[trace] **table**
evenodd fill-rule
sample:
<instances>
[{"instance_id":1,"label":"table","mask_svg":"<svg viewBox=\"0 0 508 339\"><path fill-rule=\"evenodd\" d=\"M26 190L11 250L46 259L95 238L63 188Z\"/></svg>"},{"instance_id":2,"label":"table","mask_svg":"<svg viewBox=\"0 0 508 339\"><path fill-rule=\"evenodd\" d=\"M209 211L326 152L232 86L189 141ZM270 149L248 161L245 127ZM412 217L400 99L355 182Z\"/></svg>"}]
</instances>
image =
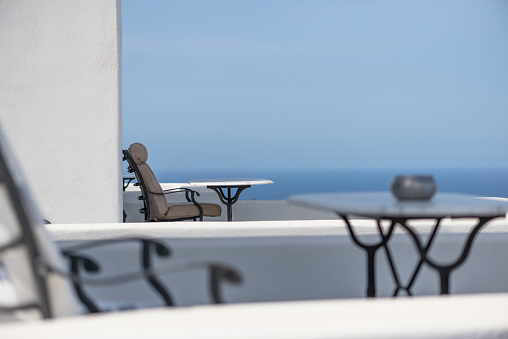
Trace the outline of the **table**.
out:
<instances>
[{"instance_id":1,"label":"table","mask_svg":"<svg viewBox=\"0 0 508 339\"><path fill-rule=\"evenodd\" d=\"M375 254L381 248L385 249L390 268L396 285L394 296L398 295L399 291L405 290L408 295L412 295L411 288L423 264L427 264L439 273L441 294L449 294L449 283L451 272L464 263L468 255L475 237L481 228L492 219L506 216L508 209L508 200L502 199L475 197L461 194L441 193L436 194L430 201L398 201L390 192L356 192L349 193L302 194L290 198L288 202L304 206L333 211L344 220L353 243L365 251L367 256L367 297L375 297ZM474 218L478 220L476 225L472 229L467 239L459 258L451 264L440 264L433 260L427 255L443 218ZM397 225L403 227L409 234L420 256L419 260L407 284L402 284L392 258L391 252L388 245L388 241ZM378 243L372 244L362 243L356 234L349 220L351 216L369 217L376 220L377 226L381 239ZM434 219L437 220L425 245L421 240L413 226L408 225L408 220L415 219ZM387 232L381 226L382 219L390 222Z\"/></svg>"},{"instance_id":2,"label":"table","mask_svg":"<svg viewBox=\"0 0 508 339\"><path fill-rule=\"evenodd\" d=\"M242 191L254 185L273 184L273 181L265 179L253 178L247 178L235 179L229 178L231 179L199 179L189 180L188 183L191 186L204 186L215 191L218 195L222 203L227 206L227 221L232 221L232 207L237 201ZM232 189L236 189L235 195L232 195ZM227 188L227 195L224 190Z\"/></svg>"}]
</instances>

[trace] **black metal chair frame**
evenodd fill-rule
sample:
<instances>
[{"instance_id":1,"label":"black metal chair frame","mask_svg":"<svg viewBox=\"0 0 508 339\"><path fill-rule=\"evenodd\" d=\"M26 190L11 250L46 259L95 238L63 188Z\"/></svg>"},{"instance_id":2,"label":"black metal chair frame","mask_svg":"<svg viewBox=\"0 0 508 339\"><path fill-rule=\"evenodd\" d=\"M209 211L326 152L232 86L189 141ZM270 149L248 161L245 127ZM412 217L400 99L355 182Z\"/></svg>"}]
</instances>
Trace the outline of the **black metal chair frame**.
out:
<instances>
[{"instance_id":1,"label":"black metal chair frame","mask_svg":"<svg viewBox=\"0 0 508 339\"><path fill-rule=\"evenodd\" d=\"M87 293L83 285L91 285L108 286L126 283L138 279L145 279L149 285L162 300L164 305L171 307L176 306L170 291L158 277L161 274L194 269L209 269L208 289L211 301L215 304L222 304L221 283L226 282L233 284L240 284L242 280L241 274L233 268L220 263L203 261L175 264L175 269L162 269L156 270L153 266L153 256L170 258L171 254L170 248L159 241L139 238L139 239L105 240L90 242L65 249L61 252L69 261L70 273L61 270L42 260L40 256L33 258L32 262L38 279L38 287L43 288L43 297L39 302L27 303L15 306L0 306L0 312L15 312L15 311L35 308L42 312L43 318L52 318L49 303L49 294L46 284L39 286L41 282L46 280L48 274L53 273L69 279L72 283L80 301L90 313L104 312ZM115 243L125 242L128 241L138 241L142 243L141 260L141 272L121 275L102 279L83 279L80 274L83 270L88 273L99 273L101 269L99 263L86 254L82 254L81 251L92 248ZM25 246L34 249L26 241L25 234L0 247L0 251L5 251L18 246Z\"/></svg>"},{"instance_id":2,"label":"black metal chair frame","mask_svg":"<svg viewBox=\"0 0 508 339\"><path fill-rule=\"evenodd\" d=\"M133 185L141 188L141 196L138 196L138 199L143 201L144 207L138 211L145 215L145 222L156 221L175 221L192 220L196 221L197 218L201 221L203 221L203 207L195 200L195 196L201 195L196 191L186 188L179 188L164 190L163 193L152 192L148 190L138 167L127 150L123 150L123 161L127 161L129 165L128 170L129 173L135 173L138 182L133 184ZM177 193L183 193L184 191L187 202L191 202L199 209L199 216L197 217L193 217L177 218L169 220L160 220L152 219L150 215L150 203L148 198L148 194L161 195Z\"/></svg>"},{"instance_id":3,"label":"black metal chair frame","mask_svg":"<svg viewBox=\"0 0 508 339\"><path fill-rule=\"evenodd\" d=\"M214 262L192 262L174 265L175 269L171 269L167 272L162 269L156 270L153 266L153 262L152 258L155 256L169 258L172 252L170 248L161 242L151 239L126 239L124 240L96 241L90 242L65 249L62 252L69 260L70 273L61 272L51 268L46 265L45 268L55 273L69 277L73 284L79 299L86 308L91 313L103 312L93 300L86 292L83 284L106 286L126 283L140 278L144 279L154 291L162 300L165 306L173 307L176 306L174 300L170 291L158 277L161 274L177 271L189 270L199 268L204 268L209 270L209 275L208 288L211 301L215 304L222 304L223 300L221 292L221 282L227 282L233 284L240 284L242 279L239 273L234 269L223 264ZM128 241L140 241L142 246L141 255L141 272L121 275L102 279L85 279L81 277L80 272L95 273L100 272L100 265L87 254L82 254L81 251L92 248L115 243L125 242Z\"/></svg>"}]
</instances>

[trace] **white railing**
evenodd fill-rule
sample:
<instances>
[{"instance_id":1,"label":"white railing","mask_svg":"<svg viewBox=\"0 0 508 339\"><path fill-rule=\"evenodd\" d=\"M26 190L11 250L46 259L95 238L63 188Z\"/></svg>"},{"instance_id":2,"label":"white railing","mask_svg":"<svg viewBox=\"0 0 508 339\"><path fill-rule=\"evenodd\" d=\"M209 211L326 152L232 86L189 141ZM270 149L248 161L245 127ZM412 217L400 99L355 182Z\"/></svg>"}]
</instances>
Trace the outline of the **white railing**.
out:
<instances>
[{"instance_id":1,"label":"white railing","mask_svg":"<svg viewBox=\"0 0 508 339\"><path fill-rule=\"evenodd\" d=\"M343 223L338 220L309 221L228 222L199 222L63 225L47 225L50 231L62 248L78 242L105 239L155 238L172 248L172 255L169 259L156 258L156 267L162 271L173 264L185 261L207 261L220 262L237 268L244 277L241 285L224 285L222 290L226 301L232 303L348 298L364 298L366 288L366 275L365 254L351 242ZM451 276L451 293L459 294L508 292L508 267L502 259L508 257L508 233L500 232L508 227L504 219L489 224L476 239L468 260ZM209 304L210 300L206 287L207 277L204 270L161 275L163 279L174 295L177 305ZM102 264L104 276L131 272L139 266L139 248L132 241L92 250L88 254ZM105 302L161 304L146 282L138 281L111 287L92 287L86 288L93 297ZM445 222L432 248L432 258L445 262L456 258L464 243L470 225L463 223ZM410 239L405 233L399 232L389 241L401 278L407 280L417 260L416 252ZM394 286L384 251L380 249L377 259L377 296L388 297L393 293ZM413 289L414 295L435 295L439 293L439 283L437 273L424 266ZM373 241L377 239L373 222L358 220L353 223L365 241ZM424 222L418 227L425 234L430 226Z\"/></svg>"}]
</instances>

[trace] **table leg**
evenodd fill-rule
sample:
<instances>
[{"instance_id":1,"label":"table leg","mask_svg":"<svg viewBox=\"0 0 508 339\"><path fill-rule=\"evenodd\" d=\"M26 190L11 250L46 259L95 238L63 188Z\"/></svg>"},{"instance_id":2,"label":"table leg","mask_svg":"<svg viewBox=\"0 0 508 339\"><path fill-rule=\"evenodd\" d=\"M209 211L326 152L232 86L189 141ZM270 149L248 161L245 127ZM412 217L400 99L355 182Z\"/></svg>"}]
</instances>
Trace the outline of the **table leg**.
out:
<instances>
[{"instance_id":1,"label":"table leg","mask_svg":"<svg viewBox=\"0 0 508 339\"><path fill-rule=\"evenodd\" d=\"M351 224L346 215L338 214L338 216L342 218L346 224L349 233L355 245L361 248L366 252L367 266L367 292L366 290L367 297L375 297L376 293L375 272L375 255L378 249L382 247L387 248L387 243L393 233L394 228L395 224L392 222L387 233L385 234L382 229L380 224L380 220L377 220L378 226L380 233L381 237L381 241L375 244L366 244L360 241L355 232ZM394 267L390 255L388 255L389 260L392 267Z\"/></svg>"},{"instance_id":2,"label":"table leg","mask_svg":"<svg viewBox=\"0 0 508 339\"><path fill-rule=\"evenodd\" d=\"M231 187L229 187L227 188L228 192L227 199L228 200L227 209L227 219L228 221L232 221L232 203L230 202L231 200Z\"/></svg>"},{"instance_id":3,"label":"table leg","mask_svg":"<svg viewBox=\"0 0 508 339\"><path fill-rule=\"evenodd\" d=\"M411 289L423 265L424 261L421 256L406 286L404 286L400 283L398 278L398 274L395 267L392 263L392 260L388 257L393 276L395 280L397 286L393 294L394 297L398 295L399 291L404 290L406 291L407 295L412 296ZM439 218L425 246L425 250L427 253L432 244L440 224L441 220ZM391 221L395 224L400 224L407 222L403 219L394 219ZM388 246L386 246L387 256L389 255L389 251Z\"/></svg>"},{"instance_id":4,"label":"table leg","mask_svg":"<svg viewBox=\"0 0 508 339\"><path fill-rule=\"evenodd\" d=\"M454 262L450 264L438 264L427 255L431 244L423 247L417 233L412 228L407 225L407 219L402 219L397 221L403 228L407 230L414 242L416 247L420 254L422 261L438 272L440 279L440 294L449 294L450 277L453 270L462 265L467 258L468 255L472 246L472 243L479 231L486 223L495 217L480 217L478 223L471 231L462 250L460 257ZM431 238L436 233L439 226L439 220L432 233Z\"/></svg>"},{"instance_id":5,"label":"table leg","mask_svg":"<svg viewBox=\"0 0 508 339\"><path fill-rule=\"evenodd\" d=\"M244 185L240 186L207 186L207 188L214 190L218 195L222 204L226 205L227 211L227 221L230 222L232 221L232 206L237 202L242 191L250 187L250 185ZM233 197L232 195L232 188L237 189ZM225 188L227 188L227 195L224 191Z\"/></svg>"},{"instance_id":6,"label":"table leg","mask_svg":"<svg viewBox=\"0 0 508 339\"><path fill-rule=\"evenodd\" d=\"M391 252L388 245L388 239L386 239L386 241L384 245L383 244L388 261L391 271L393 279L394 277L395 284L396 286L394 291L393 296L397 296L399 291L404 288L407 292L409 296L410 294L409 290L402 286L400 282L399 276L396 269L394 262L392 258ZM377 223L378 231L381 236L381 237L385 238L386 236L382 230L380 220L377 220ZM392 220L391 222L391 226L389 226L395 228L395 222L394 224Z\"/></svg>"}]
</instances>

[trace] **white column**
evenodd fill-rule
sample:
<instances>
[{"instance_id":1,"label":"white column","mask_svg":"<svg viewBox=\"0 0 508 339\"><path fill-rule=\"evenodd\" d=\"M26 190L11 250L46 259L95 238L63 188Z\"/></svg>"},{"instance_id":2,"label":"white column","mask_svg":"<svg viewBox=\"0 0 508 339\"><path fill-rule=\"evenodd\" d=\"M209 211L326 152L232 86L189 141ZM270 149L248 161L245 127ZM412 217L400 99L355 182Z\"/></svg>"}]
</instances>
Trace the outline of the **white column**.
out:
<instances>
[{"instance_id":1,"label":"white column","mask_svg":"<svg viewBox=\"0 0 508 339\"><path fill-rule=\"evenodd\" d=\"M120 222L122 217L121 163L121 13L119 0L32 0L0 0L0 122L13 150L19 161L44 218L54 223Z\"/></svg>"}]
</instances>

